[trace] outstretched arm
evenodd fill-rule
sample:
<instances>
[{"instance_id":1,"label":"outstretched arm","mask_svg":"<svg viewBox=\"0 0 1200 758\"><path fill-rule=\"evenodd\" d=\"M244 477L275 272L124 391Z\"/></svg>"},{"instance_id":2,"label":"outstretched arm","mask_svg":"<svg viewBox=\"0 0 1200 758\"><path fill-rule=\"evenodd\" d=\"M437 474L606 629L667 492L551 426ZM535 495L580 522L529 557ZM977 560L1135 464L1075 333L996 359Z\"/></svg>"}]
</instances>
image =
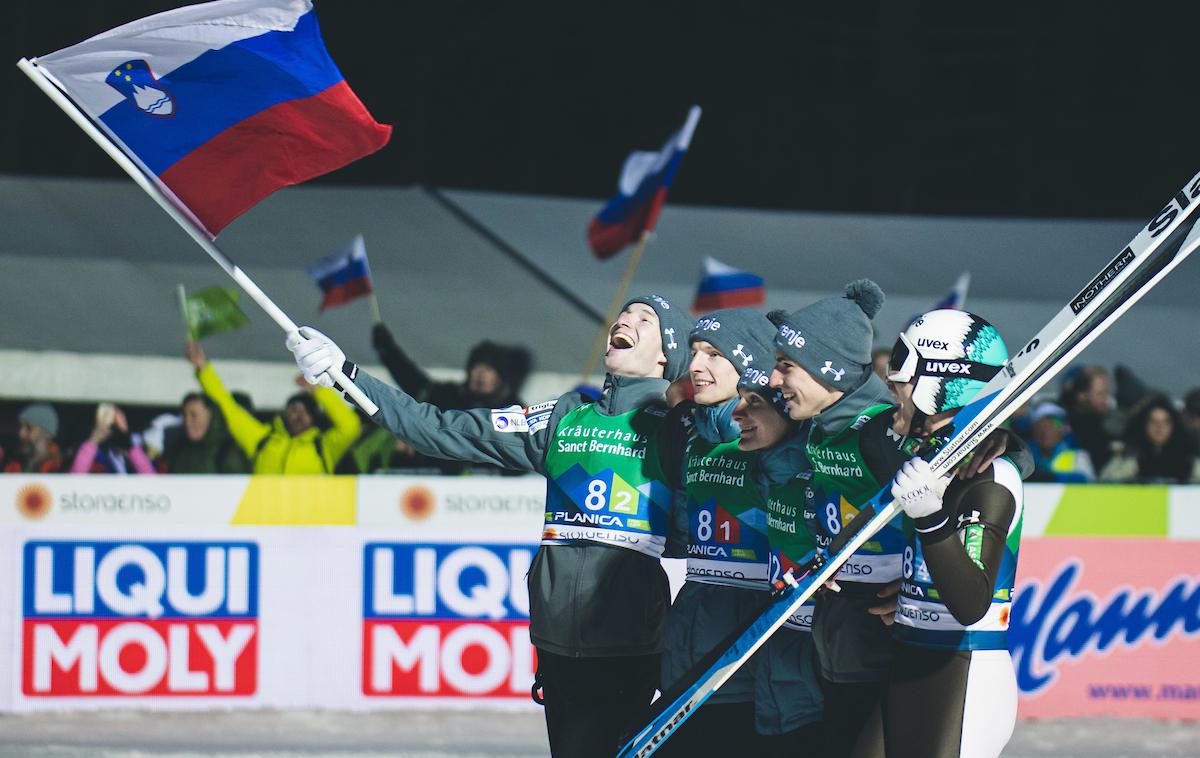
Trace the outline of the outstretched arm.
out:
<instances>
[{"instance_id":1,"label":"outstretched arm","mask_svg":"<svg viewBox=\"0 0 1200 758\"><path fill-rule=\"evenodd\" d=\"M383 383L346 361L341 350L322 333L304 326L298 334L289 335L287 346L293 351L300 369L311 383L328 385L327 370L338 365L379 408L373 419L422 454L437 458L495 465L504 468L544 473L544 454L553 429L548 423L530 425L531 419L519 405L506 409L441 410L431 404L418 402L406 392ZM550 407L543 404L540 410L547 411Z\"/></svg>"}]
</instances>

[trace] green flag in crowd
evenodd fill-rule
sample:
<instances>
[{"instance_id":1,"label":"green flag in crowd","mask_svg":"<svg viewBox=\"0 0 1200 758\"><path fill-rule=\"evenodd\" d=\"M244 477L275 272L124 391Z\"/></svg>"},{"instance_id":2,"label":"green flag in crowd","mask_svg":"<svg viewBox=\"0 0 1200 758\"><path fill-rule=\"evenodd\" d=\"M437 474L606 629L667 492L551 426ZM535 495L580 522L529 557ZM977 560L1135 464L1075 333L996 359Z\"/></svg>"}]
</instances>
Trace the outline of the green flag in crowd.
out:
<instances>
[{"instance_id":1,"label":"green flag in crowd","mask_svg":"<svg viewBox=\"0 0 1200 758\"><path fill-rule=\"evenodd\" d=\"M213 286L191 293L185 293L181 285L180 290L184 318L191 339L198 340L217 333L235 330L248 323L249 319L238 307L239 290L235 288Z\"/></svg>"}]
</instances>

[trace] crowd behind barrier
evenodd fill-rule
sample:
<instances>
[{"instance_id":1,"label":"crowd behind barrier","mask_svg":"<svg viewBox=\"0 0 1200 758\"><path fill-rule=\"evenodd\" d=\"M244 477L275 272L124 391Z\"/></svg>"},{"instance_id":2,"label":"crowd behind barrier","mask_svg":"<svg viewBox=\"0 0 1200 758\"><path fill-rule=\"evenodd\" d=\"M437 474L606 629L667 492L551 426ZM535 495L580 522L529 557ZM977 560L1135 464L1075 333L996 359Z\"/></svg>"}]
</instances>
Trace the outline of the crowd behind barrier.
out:
<instances>
[{"instance_id":1,"label":"crowd behind barrier","mask_svg":"<svg viewBox=\"0 0 1200 758\"><path fill-rule=\"evenodd\" d=\"M246 394L224 387L218 365L210 362L198 342L187 342L184 353L195 370L197 385L185 388L179 407L119 407L109 404L0 401L0 469L6 473L265 474L365 474L383 472L426 474L514 474L491 466L439 460L422 455L348 405L332 390L311 386L297 376L298 390L279 413L262 412ZM1038 468L1029 481L1067 483L1111 482L1184 484L1200 482L1200 386L1178 400L1155 390L1122 365L1111 373L1102 366L1082 365L1067 371L1056 394L1044 395L1022 408L1009 423L1030 445ZM436 382L404 352L385 325L379 322L372 330L372 344L396 383L414 397L444 409L525 405L519 393L534 364L529 349L483 341L470 350L462 382ZM877 371L886 365L887 351L876 351Z\"/></svg>"}]
</instances>

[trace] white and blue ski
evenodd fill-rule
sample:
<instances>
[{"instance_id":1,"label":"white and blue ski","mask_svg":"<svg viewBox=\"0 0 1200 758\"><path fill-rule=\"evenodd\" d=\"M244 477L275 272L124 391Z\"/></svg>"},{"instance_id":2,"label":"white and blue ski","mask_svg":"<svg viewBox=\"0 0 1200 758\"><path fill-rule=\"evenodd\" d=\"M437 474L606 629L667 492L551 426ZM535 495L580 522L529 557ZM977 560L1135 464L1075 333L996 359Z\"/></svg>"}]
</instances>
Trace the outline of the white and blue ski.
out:
<instances>
[{"instance_id":1,"label":"white and blue ski","mask_svg":"<svg viewBox=\"0 0 1200 758\"><path fill-rule=\"evenodd\" d=\"M934 473L948 475L969 453L1156 284L1200 245L1200 173L1190 180L1134 239L1074 296L1007 364L974 399L953 418L951 435L930 462ZM692 670L693 678L671 689L653 704L651 720L618 752L618 758L649 756L765 643L768 638L844 565L846 560L899 513L899 506L891 502L890 482L867 504L802 578L792 578L766 610L722 649L718 648Z\"/></svg>"}]
</instances>

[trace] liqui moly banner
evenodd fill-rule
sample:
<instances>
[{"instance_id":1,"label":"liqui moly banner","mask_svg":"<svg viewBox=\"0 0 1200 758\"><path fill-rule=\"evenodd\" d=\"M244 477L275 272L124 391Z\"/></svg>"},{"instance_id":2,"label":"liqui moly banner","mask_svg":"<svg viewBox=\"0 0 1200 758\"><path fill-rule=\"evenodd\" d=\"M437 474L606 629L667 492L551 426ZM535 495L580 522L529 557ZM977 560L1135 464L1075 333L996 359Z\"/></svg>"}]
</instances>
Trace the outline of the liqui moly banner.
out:
<instances>
[{"instance_id":1,"label":"liqui moly banner","mask_svg":"<svg viewBox=\"0 0 1200 758\"><path fill-rule=\"evenodd\" d=\"M1044 537L1027 540L1021 549L1018 584L1010 617L1010 642L1021 696L1020 715L1040 718L1106 716L1196 719L1200 712L1200 541L1149 538L1080 538Z\"/></svg>"},{"instance_id":2,"label":"liqui moly banner","mask_svg":"<svg viewBox=\"0 0 1200 758\"><path fill-rule=\"evenodd\" d=\"M258 548L249 542L150 542L33 540L23 544L21 692L27 697L150 696L233 696L254 694L257 682Z\"/></svg>"},{"instance_id":3,"label":"liqui moly banner","mask_svg":"<svg viewBox=\"0 0 1200 758\"><path fill-rule=\"evenodd\" d=\"M364 546L362 691L367 696L517 698L528 701L536 667L528 631L528 596L525 581L536 548L529 545L488 545L371 543Z\"/></svg>"}]
</instances>

